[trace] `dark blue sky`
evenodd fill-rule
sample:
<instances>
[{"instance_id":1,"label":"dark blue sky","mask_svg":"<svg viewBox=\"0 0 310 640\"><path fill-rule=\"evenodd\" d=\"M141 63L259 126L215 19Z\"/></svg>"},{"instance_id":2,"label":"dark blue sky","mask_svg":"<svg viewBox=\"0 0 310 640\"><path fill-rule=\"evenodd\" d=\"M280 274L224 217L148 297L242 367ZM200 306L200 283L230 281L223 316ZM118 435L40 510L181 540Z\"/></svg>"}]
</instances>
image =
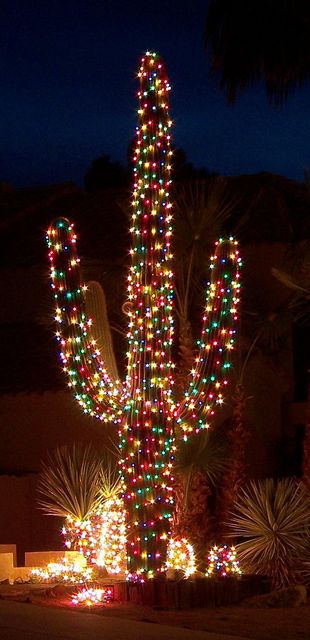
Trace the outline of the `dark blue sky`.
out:
<instances>
[{"instance_id":1,"label":"dark blue sky","mask_svg":"<svg viewBox=\"0 0 310 640\"><path fill-rule=\"evenodd\" d=\"M171 114L174 121L174 145L185 148L189 161L225 175L269 171L302 180L305 168L310 168L310 86L297 91L280 111L269 106L261 87L245 93L233 107L227 105L225 96L208 77L208 65L203 46L203 34L207 0L161 0L154 2L102 0L2 0L0 4L0 118L1 136L0 181L9 181L20 187L71 180L82 185L83 176L94 158L106 153L113 159L125 162L127 147L134 134L137 82L135 78L140 56L148 49L155 50L164 57L172 86L171 99Z\"/></svg>"}]
</instances>

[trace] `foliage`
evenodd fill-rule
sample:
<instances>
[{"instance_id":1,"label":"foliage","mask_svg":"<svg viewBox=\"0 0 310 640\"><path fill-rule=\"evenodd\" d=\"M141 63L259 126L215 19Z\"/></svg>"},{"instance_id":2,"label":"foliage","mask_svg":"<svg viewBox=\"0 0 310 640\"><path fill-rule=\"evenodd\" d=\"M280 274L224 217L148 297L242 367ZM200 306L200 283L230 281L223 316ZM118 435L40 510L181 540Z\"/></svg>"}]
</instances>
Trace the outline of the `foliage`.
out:
<instances>
[{"instance_id":1,"label":"foliage","mask_svg":"<svg viewBox=\"0 0 310 640\"><path fill-rule=\"evenodd\" d=\"M85 174L84 182L86 191L91 192L99 191L103 189L119 188L128 185L128 171L118 162L112 161L108 155L104 154L93 161L91 166Z\"/></svg>"},{"instance_id":2,"label":"foliage","mask_svg":"<svg viewBox=\"0 0 310 640\"><path fill-rule=\"evenodd\" d=\"M39 501L40 506L47 514L57 516L69 516L81 520L86 519L93 510L108 497L115 488L117 481L112 461L105 464L89 446L79 445L74 444L71 448L67 446L57 448L48 458L47 462L43 463L38 488L41 497Z\"/></svg>"},{"instance_id":3,"label":"foliage","mask_svg":"<svg viewBox=\"0 0 310 640\"><path fill-rule=\"evenodd\" d=\"M183 184L186 182L194 180L202 180L206 179L210 172L205 168L198 168L194 167L192 163L188 161L186 152L182 148L178 148L173 150L173 155L172 176L175 183Z\"/></svg>"},{"instance_id":4,"label":"foliage","mask_svg":"<svg viewBox=\"0 0 310 640\"><path fill-rule=\"evenodd\" d=\"M310 316L310 241L306 240L298 246L298 262L293 265L294 275L288 273L282 270L274 268L272 270L273 275L285 286L292 291L292 296L289 305L289 309L292 314L295 321L309 324Z\"/></svg>"},{"instance_id":5,"label":"foliage","mask_svg":"<svg viewBox=\"0 0 310 640\"><path fill-rule=\"evenodd\" d=\"M220 85L226 92L229 101L233 103L240 92L260 81L264 82L268 99L271 103L280 104L299 86L308 81L310 76L310 50L308 33L310 16L310 6L307 0L292 2L288 0L264 0L254 3L243 0L213 0L209 3L206 24L206 46L211 58L211 71L220 75Z\"/></svg>"},{"instance_id":6,"label":"foliage","mask_svg":"<svg viewBox=\"0 0 310 640\"><path fill-rule=\"evenodd\" d=\"M189 321L189 311L195 293L204 291L206 287L202 287L202 277L206 275L208 265L206 259L215 240L224 233L224 227L239 202L239 197L232 195L228 187L227 179L222 177L212 177L207 180L197 180L179 184L175 194L174 214L176 227L175 234L175 262L176 284L176 311L180 323Z\"/></svg>"},{"instance_id":7,"label":"foliage","mask_svg":"<svg viewBox=\"0 0 310 640\"><path fill-rule=\"evenodd\" d=\"M279 481L271 479L252 481L247 488L242 489L236 502L230 523L231 535L244 540L236 545L241 568L246 573L252 573L269 576L274 587L278 588L302 579L302 572L309 555L310 531L310 498L304 486L290 477Z\"/></svg>"},{"instance_id":8,"label":"foliage","mask_svg":"<svg viewBox=\"0 0 310 640\"><path fill-rule=\"evenodd\" d=\"M174 536L188 538L194 546L198 566L203 566L208 545L214 540L214 528L215 522L213 510L210 506L210 500L216 492L217 488L226 472L229 464L227 440L224 430L224 425L202 431L194 437L184 441L182 437L177 437L174 467L176 481L175 490L176 508L174 526Z\"/></svg>"},{"instance_id":9,"label":"foliage","mask_svg":"<svg viewBox=\"0 0 310 640\"><path fill-rule=\"evenodd\" d=\"M206 429L199 433L194 438L184 441L183 437L177 438L174 466L175 473L181 475L187 479L187 493L190 487L191 476L194 471L201 471L207 478L211 485L215 485L220 479L227 468L229 463L228 458L228 451L227 440L222 426Z\"/></svg>"}]
</instances>

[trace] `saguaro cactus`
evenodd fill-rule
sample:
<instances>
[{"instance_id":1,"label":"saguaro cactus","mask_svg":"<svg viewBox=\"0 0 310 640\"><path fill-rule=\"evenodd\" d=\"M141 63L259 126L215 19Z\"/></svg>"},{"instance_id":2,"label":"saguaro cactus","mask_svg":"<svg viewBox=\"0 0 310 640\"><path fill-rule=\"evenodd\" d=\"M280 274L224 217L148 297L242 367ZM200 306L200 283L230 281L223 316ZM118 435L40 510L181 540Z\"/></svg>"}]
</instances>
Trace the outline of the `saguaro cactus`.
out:
<instances>
[{"instance_id":1,"label":"saguaro cactus","mask_svg":"<svg viewBox=\"0 0 310 640\"><path fill-rule=\"evenodd\" d=\"M106 422L113 421L119 425L123 491L127 514L127 564L129 577L152 577L164 571L174 503L172 469L175 427L182 429L186 438L209 426L216 405L221 403L230 365L229 355L234 343L236 308L239 297L239 254L233 239L219 241L211 261L211 275L196 363L189 380L188 389L180 403L173 400L174 365L170 356L173 334L173 279L171 246L172 224L172 207L169 196L171 163L170 130L168 95L170 88L162 60L154 53L147 52L142 59L140 69L139 113L134 160L134 192L133 196L131 265L128 280L128 299L126 305L128 316L128 360L126 381L122 382L114 377L93 339L91 321L85 313L85 287L81 285L75 235L72 224L64 218L57 219L48 230L52 282L56 303L56 318L64 370L77 400L85 412Z\"/></svg>"}]
</instances>

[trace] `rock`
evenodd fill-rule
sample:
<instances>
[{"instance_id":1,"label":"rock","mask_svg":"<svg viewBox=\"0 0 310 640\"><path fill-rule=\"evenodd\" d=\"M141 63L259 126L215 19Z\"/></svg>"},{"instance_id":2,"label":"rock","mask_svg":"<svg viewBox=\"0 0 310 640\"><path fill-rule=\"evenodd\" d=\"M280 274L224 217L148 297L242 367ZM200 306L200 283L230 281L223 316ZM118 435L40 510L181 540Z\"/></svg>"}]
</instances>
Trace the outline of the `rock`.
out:
<instances>
[{"instance_id":1,"label":"rock","mask_svg":"<svg viewBox=\"0 0 310 640\"><path fill-rule=\"evenodd\" d=\"M293 607L298 607L306 603L307 599L307 591L305 585L292 585L288 587L270 592L270 593L252 597L243 601L243 605L255 608L266 607L280 608Z\"/></svg>"},{"instance_id":2,"label":"rock","mask_svg":"<svg viewBox=\"0 0 310 640\"><path fill-rule=\"evenodd\" d=\"M166 572L166 576L168 580L180 581L180 580L184 579L185 573L184 571L171 568L169 568Z\"/></svg>"}]
</instances>

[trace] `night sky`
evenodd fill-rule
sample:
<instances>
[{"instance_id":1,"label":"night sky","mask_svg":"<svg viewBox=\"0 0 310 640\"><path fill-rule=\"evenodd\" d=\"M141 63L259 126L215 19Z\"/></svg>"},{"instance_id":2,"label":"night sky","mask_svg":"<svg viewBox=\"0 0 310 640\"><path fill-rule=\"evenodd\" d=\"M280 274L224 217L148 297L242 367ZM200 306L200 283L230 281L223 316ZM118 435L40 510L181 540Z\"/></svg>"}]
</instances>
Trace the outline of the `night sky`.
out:
<instances>
[{"instance_id":1,"label":"night sky","mask_svg":"<svg viewBox=\"0 0 310 640\"><path fill-rule=\"evenodd\" d=\"M310 86L298 90L280 110L268 106L262 86L248 91L231 107L208 74L208 64L203 44L204 23L207 5L207 0L161 0L157 2L119 2L112 0L2 0L0 10L0 119L1 137L0 180L22 186L57 183L71 180L82 186L84 173L96 157L107 153L112 159L125 163L127 148L134 134L136 119L136 73L141 55L148 49L156 51L164 57L172 86L171 101L171 114L174 121L174 144L186 151L189 161L226 176L267 171L302 180L305 169L310 167Z\"/></svg>"}]
</instances>

